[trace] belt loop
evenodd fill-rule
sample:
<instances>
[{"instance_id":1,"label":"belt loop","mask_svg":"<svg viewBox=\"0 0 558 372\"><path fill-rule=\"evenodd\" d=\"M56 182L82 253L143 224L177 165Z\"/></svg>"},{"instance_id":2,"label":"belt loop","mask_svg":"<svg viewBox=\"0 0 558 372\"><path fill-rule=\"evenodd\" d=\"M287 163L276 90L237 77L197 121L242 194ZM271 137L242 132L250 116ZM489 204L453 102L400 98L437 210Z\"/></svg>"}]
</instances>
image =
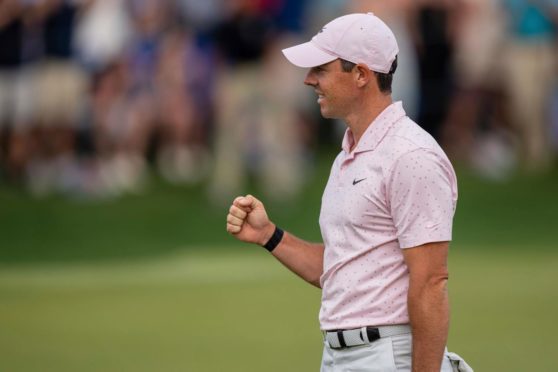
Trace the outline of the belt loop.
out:
<instances>
[{"instance_id":1,"label":"belt loop","mask_svg":"<svg viewBox=\"0 0 558 372\"><path fill-rule=\"evenodd\" d=\"M346 346L344 335L343 331L337 331L337 335L339 343L341 348L345 348Z\"/></svg>"},{"instance_id":2,"label":"belt loop","mask_svg":"<svg viewBox=\"0 0 558 372\"><path fill-rule=\"evenodd\" d=\"M360 331L361 333L361 338L366 344L370 343L369 338L368 340L367 327L365 326L363 327L362 327Z\"/></svg>"}]
</instances>

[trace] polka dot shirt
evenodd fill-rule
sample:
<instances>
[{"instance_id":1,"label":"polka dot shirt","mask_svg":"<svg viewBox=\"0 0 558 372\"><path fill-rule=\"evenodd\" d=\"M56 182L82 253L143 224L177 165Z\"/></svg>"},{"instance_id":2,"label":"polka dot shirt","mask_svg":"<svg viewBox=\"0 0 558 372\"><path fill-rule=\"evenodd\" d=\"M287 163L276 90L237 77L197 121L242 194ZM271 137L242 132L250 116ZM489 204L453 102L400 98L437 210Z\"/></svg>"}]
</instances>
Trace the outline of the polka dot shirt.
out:
<instances>
[{"instance_id":1,"label":"polka dot shirt","mask_svg":"<svg viewBox=\"0 0 558 372\"><path fill-rule=\"evenodd\" d=\"M407 117L400 102L396 102L384 110L367 129L354 149L350 150L354 143L351 130L346 131L341 151L334 162L328 182L323 195L320 217L320 227L325 246L324 271L321 278L322 292L322 304L320 312L320 325L323 330L346 329L375 325L404 324L409 322L407 307L408 271L403 258L402 249L419 246L426 243L451 240L452 222L457 200L457 188L456 177L450 161L433 138L415 123Z\"/></svg>"}]
</instances>

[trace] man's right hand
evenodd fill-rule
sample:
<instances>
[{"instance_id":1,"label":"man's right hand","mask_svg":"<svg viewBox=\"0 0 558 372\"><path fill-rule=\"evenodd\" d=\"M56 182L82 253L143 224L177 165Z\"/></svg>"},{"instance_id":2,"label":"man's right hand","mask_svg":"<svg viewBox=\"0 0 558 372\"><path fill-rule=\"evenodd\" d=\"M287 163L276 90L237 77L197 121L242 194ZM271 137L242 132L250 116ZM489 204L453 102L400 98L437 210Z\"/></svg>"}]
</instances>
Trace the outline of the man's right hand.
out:
<instances>
[{"instance_id":1,"label":"man's right hand","mask_svg":"<svg viewBox=\"0 0 558 372\"><path fill-rule=\"evenodd\" d=\"M227 217L227 223L226 227L227 231L241 241L262 245L266 244L273 234L276 226L270 221L265 210L263 203L251 195L237 197L233 202L229 210Z\"/></svg>"}]
</instances>

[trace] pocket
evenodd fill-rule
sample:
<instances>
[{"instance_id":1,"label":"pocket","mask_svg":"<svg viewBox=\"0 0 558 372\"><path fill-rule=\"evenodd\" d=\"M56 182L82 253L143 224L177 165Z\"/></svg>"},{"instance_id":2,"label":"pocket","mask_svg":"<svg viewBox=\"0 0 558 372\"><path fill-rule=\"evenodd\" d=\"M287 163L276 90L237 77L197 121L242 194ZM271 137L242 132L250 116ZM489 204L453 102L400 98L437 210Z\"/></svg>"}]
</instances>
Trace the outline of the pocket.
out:
<instances>
[{"instance_id":1,"label":"pocket","mask_svg":"<svg viewBox=\"0 0 558 372\"><path fill-rule=\"evenodd\" d=\"M332 351L327 343L328 342L324 342L323 352L321 365L320 372L329 372L333 371L333 367L334 367Z\"/></svg>"},{"instance_id":2,"label":"pocket","mask_svg":"<svg viewBox=\"0 0 558 372\"><path fill-rule=\"evenodd\" d=\"M450 362L453 372L474 372L472 368L464 361L464 359L457 354L452 352L447 352L446 355Z\"/></svg>"},{"instance_id":3,"label":"pocket","mask_svg":"<svg viewBox=\"0 0 558 372\"><path fill-rule=\"evenodd\" d=\"M391 340L388 338L382 338L372 343L343 350L346 353L337 360L336 367L340 367L339 370L350 372L393 372L397 371L394 362L393 350ZM342 362L347 362L346 364Z\"/></svg>"},{"instance_id":4,"label":"pocket","mask_svg":"<svg viewBox=\"0 0 558 372\"><path fill-rule=\"evenodd\" d=\"M411 371L412 367L412 334L405 334L389 337L392 341L393 353L394 359L394 363L397 371Z\"/></svg>"}]
</instances>

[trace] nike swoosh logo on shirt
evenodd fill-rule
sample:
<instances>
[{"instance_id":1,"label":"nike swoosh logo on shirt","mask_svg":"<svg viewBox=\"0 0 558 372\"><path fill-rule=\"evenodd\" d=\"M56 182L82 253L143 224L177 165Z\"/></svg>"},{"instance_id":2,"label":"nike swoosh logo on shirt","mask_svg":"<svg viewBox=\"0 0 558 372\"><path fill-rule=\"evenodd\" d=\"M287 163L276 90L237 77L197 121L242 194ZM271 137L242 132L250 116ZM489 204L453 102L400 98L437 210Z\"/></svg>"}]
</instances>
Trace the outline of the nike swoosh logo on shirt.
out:
<instances>
[{"instance_id":1,"label":"nike swoosh logo on shirt","mask_svg":"<svg viewBox=\"0 0 558 372\"><path fill-rule=\"evenodd\" d=\"M352 184L355 185L365 180L367 178L364 178L357 180L358 179L354 179Z\"/></svg>"}]
</instances>

